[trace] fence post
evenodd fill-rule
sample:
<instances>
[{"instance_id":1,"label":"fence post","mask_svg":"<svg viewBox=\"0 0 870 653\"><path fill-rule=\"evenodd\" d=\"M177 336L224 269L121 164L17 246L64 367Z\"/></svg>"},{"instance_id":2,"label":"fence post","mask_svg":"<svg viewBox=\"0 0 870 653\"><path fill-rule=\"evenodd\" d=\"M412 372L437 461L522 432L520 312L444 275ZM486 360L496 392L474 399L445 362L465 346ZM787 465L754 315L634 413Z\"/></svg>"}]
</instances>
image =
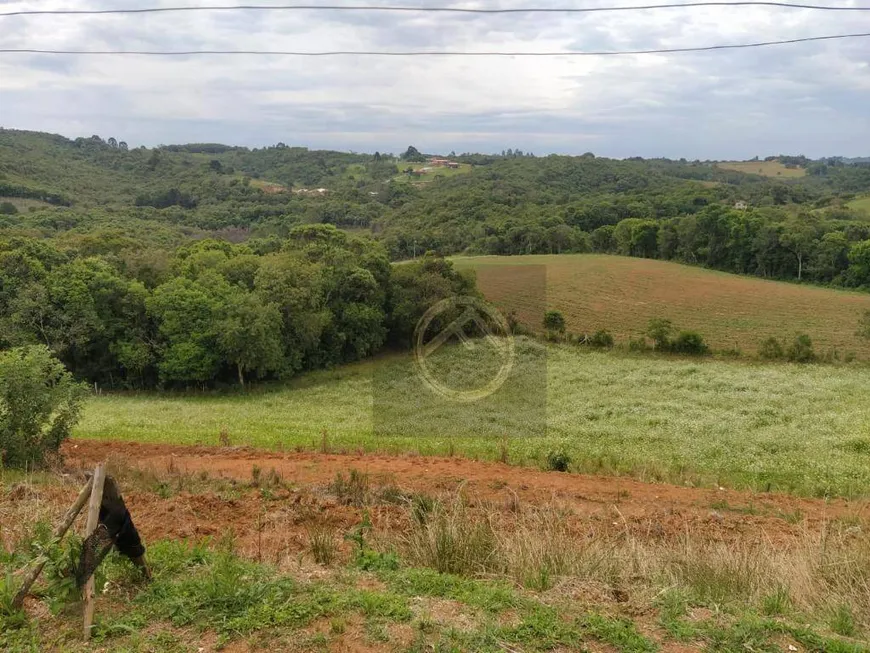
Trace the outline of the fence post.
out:
<instances>
[{"instance_id":1,"label":"fence post","mask_svg":"<svg viewBox=\"0 0 870 653\"><path fill-rule=\"evenodd\" d=\"M92 480L92 489L88 508L85 538L89 537L97 528L99 521L99 514L105 480L105 463L100 463L96 466ZM84 609L83 634L85 641L90 638L94 612L94 597L95 581L93 573L84 586Z\"/></svg>"}]
</instances>

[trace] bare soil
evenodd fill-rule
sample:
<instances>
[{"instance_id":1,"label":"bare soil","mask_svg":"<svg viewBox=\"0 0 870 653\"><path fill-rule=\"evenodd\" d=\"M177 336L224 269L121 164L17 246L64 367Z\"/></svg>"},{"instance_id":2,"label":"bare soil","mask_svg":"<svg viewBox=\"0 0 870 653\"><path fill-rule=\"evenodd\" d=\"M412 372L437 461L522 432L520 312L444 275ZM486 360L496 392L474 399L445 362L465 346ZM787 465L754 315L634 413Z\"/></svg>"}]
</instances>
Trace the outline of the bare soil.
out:
<instances>
[{"instance_id":1,"label":"bare soil","mask_svg":"<svg viewBox=\"0 0 870 653\"><path fill-rule=\"evenodd\" d=\"M248 491L231 498L216 493L194 494L182 491L165 499L152 492L127 492L134 519L146 538L222 536L231 530L238 535L257 533L257 546L264 551L297 550L305 544L312 520L334 526L338 531L359 522L360 509L339 503L326 489L338 474L354 469L367 474L373 487L394 486L403 492L439 495L461 492L476 507L508 514L519 504L552 505L565 512L579 536L622 531L652 539L702 535L709 541L783 542L825 529L833 521L858 524L870 520L870 501L810 499L775 493L753 493L720 489L704 489L645 483L628 478L559 473L458 458L346 454L282 453L237 447L198 447L77 440L63 446L68 467L83 469L107 459L147 472L197 478L226 479L250 489L253 477L282 479L282 487L265 503L261 493ZM399 527L405 511L401 505L375 505L372 519Z\"/></svg>"}]
</instances>

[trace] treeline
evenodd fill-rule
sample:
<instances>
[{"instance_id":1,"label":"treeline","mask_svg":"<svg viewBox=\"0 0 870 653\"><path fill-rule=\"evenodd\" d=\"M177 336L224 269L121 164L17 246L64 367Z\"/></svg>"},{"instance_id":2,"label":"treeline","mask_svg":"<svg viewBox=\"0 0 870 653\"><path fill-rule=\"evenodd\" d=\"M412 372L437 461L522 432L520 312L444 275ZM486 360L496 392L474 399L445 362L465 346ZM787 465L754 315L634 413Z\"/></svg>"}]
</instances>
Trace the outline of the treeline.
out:
<instances>
[{"instance_id":1,"label":"treeline","mask_svg":"<svg viewBox=\"0 0 870 653\"><path fill-rule=\"evenodd\" d=\"M431 304L446 296L475 293L473 277L455 272L449 262L431 257L410 265L392 266L382 248L372 241L351 237L331 226L315 225L294 228L286 239L252 240L243 245L207 239L169 250L145 248L122 238L89 243L89 247L63 249L48 241L17 237L0 243L0 349L29 344L45 344L77 377L116 387L197 387L267 378L285 378L303 370L325 367L361 359L389 346L408 346L416 322Z\"/></svg>"}]
</instances>

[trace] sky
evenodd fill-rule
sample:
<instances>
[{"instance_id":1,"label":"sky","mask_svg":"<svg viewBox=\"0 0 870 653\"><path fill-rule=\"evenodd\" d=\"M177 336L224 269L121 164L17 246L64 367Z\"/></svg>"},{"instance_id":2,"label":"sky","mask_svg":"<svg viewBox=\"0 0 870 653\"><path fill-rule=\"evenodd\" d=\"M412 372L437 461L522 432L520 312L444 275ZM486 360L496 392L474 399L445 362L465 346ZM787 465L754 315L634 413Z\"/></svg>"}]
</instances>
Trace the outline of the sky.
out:
<instances>
[{"instance_id":1,"label":"sky","mask_svg":"<svg viewBox=\"0 0 870 653\"><path fill-rule=\"evenodd\" d=\"M401 152L410 144L425 152L499 152L510 147L539 154L560 153L726 160L781 154L870 156L870 38L727 51L610 57L343 57L235 56L143 57L0 54L0 126L80 136L113 136L134 146L194 142L215 142L256 147L278 143L339 150ZM312 11L194 12L136 15L0 17L0 48L147 50L254 49L260 50L543 51L645 49L742 43L870 31L870 13L734 6L579 14L469 14ZM311 0L310 4L379 4L489 8L628 5L646 3L639 0ZM0 0L0 12L28 9L95 9L235 3L230 0ZM815 0L819 4L870 7L870 0ZM282 0L259 0L259 4L280 4Z\"/></svg>"}]
</instances>

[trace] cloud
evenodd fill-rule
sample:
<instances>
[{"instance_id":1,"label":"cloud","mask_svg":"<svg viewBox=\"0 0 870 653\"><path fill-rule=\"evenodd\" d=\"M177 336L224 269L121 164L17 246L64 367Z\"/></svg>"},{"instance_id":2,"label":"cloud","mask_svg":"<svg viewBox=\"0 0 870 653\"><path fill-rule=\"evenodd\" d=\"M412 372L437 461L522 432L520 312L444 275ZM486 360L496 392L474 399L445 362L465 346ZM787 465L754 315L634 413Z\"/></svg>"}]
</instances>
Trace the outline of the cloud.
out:
<instances>
[{"instance_id":1,"label":"cloud","mask_svg":"<svg viewBox=\"0 0 870 653\"><path fill-rule=\"evenodd\" d=\"M870 134L870 38L743 50L616 57L352 57L318 58L231 56L164 58L0 55L0 122L3 126L54 131L68 135L113 135L136 145L209 140L254 146L278 142L340 149L398 151L412 143L427 151L497 151L512 146L538 153L594 151L600 155L729 158L780 153L867 155ZM748 42L870 30L870 13L823 12L740 6L584 14L461 15L438 13L330 12L201 12L115 16L44 16L0 18L0 44L7 48L187 50L209 49L473 51L540 51L645 49ZM0 2L3 10L67 7L57 0ZM518 7L544 3L538 0L489 0L485 3L457 2L457 6ZM106 0L87 0L70 4L78 9L118 6ZM442 0L416 0L407 4L447 6ZM611 0L592 0L588 5L616 4ZM165 6L186 1L161 0Z\"/></svg>"}]
</instances>

